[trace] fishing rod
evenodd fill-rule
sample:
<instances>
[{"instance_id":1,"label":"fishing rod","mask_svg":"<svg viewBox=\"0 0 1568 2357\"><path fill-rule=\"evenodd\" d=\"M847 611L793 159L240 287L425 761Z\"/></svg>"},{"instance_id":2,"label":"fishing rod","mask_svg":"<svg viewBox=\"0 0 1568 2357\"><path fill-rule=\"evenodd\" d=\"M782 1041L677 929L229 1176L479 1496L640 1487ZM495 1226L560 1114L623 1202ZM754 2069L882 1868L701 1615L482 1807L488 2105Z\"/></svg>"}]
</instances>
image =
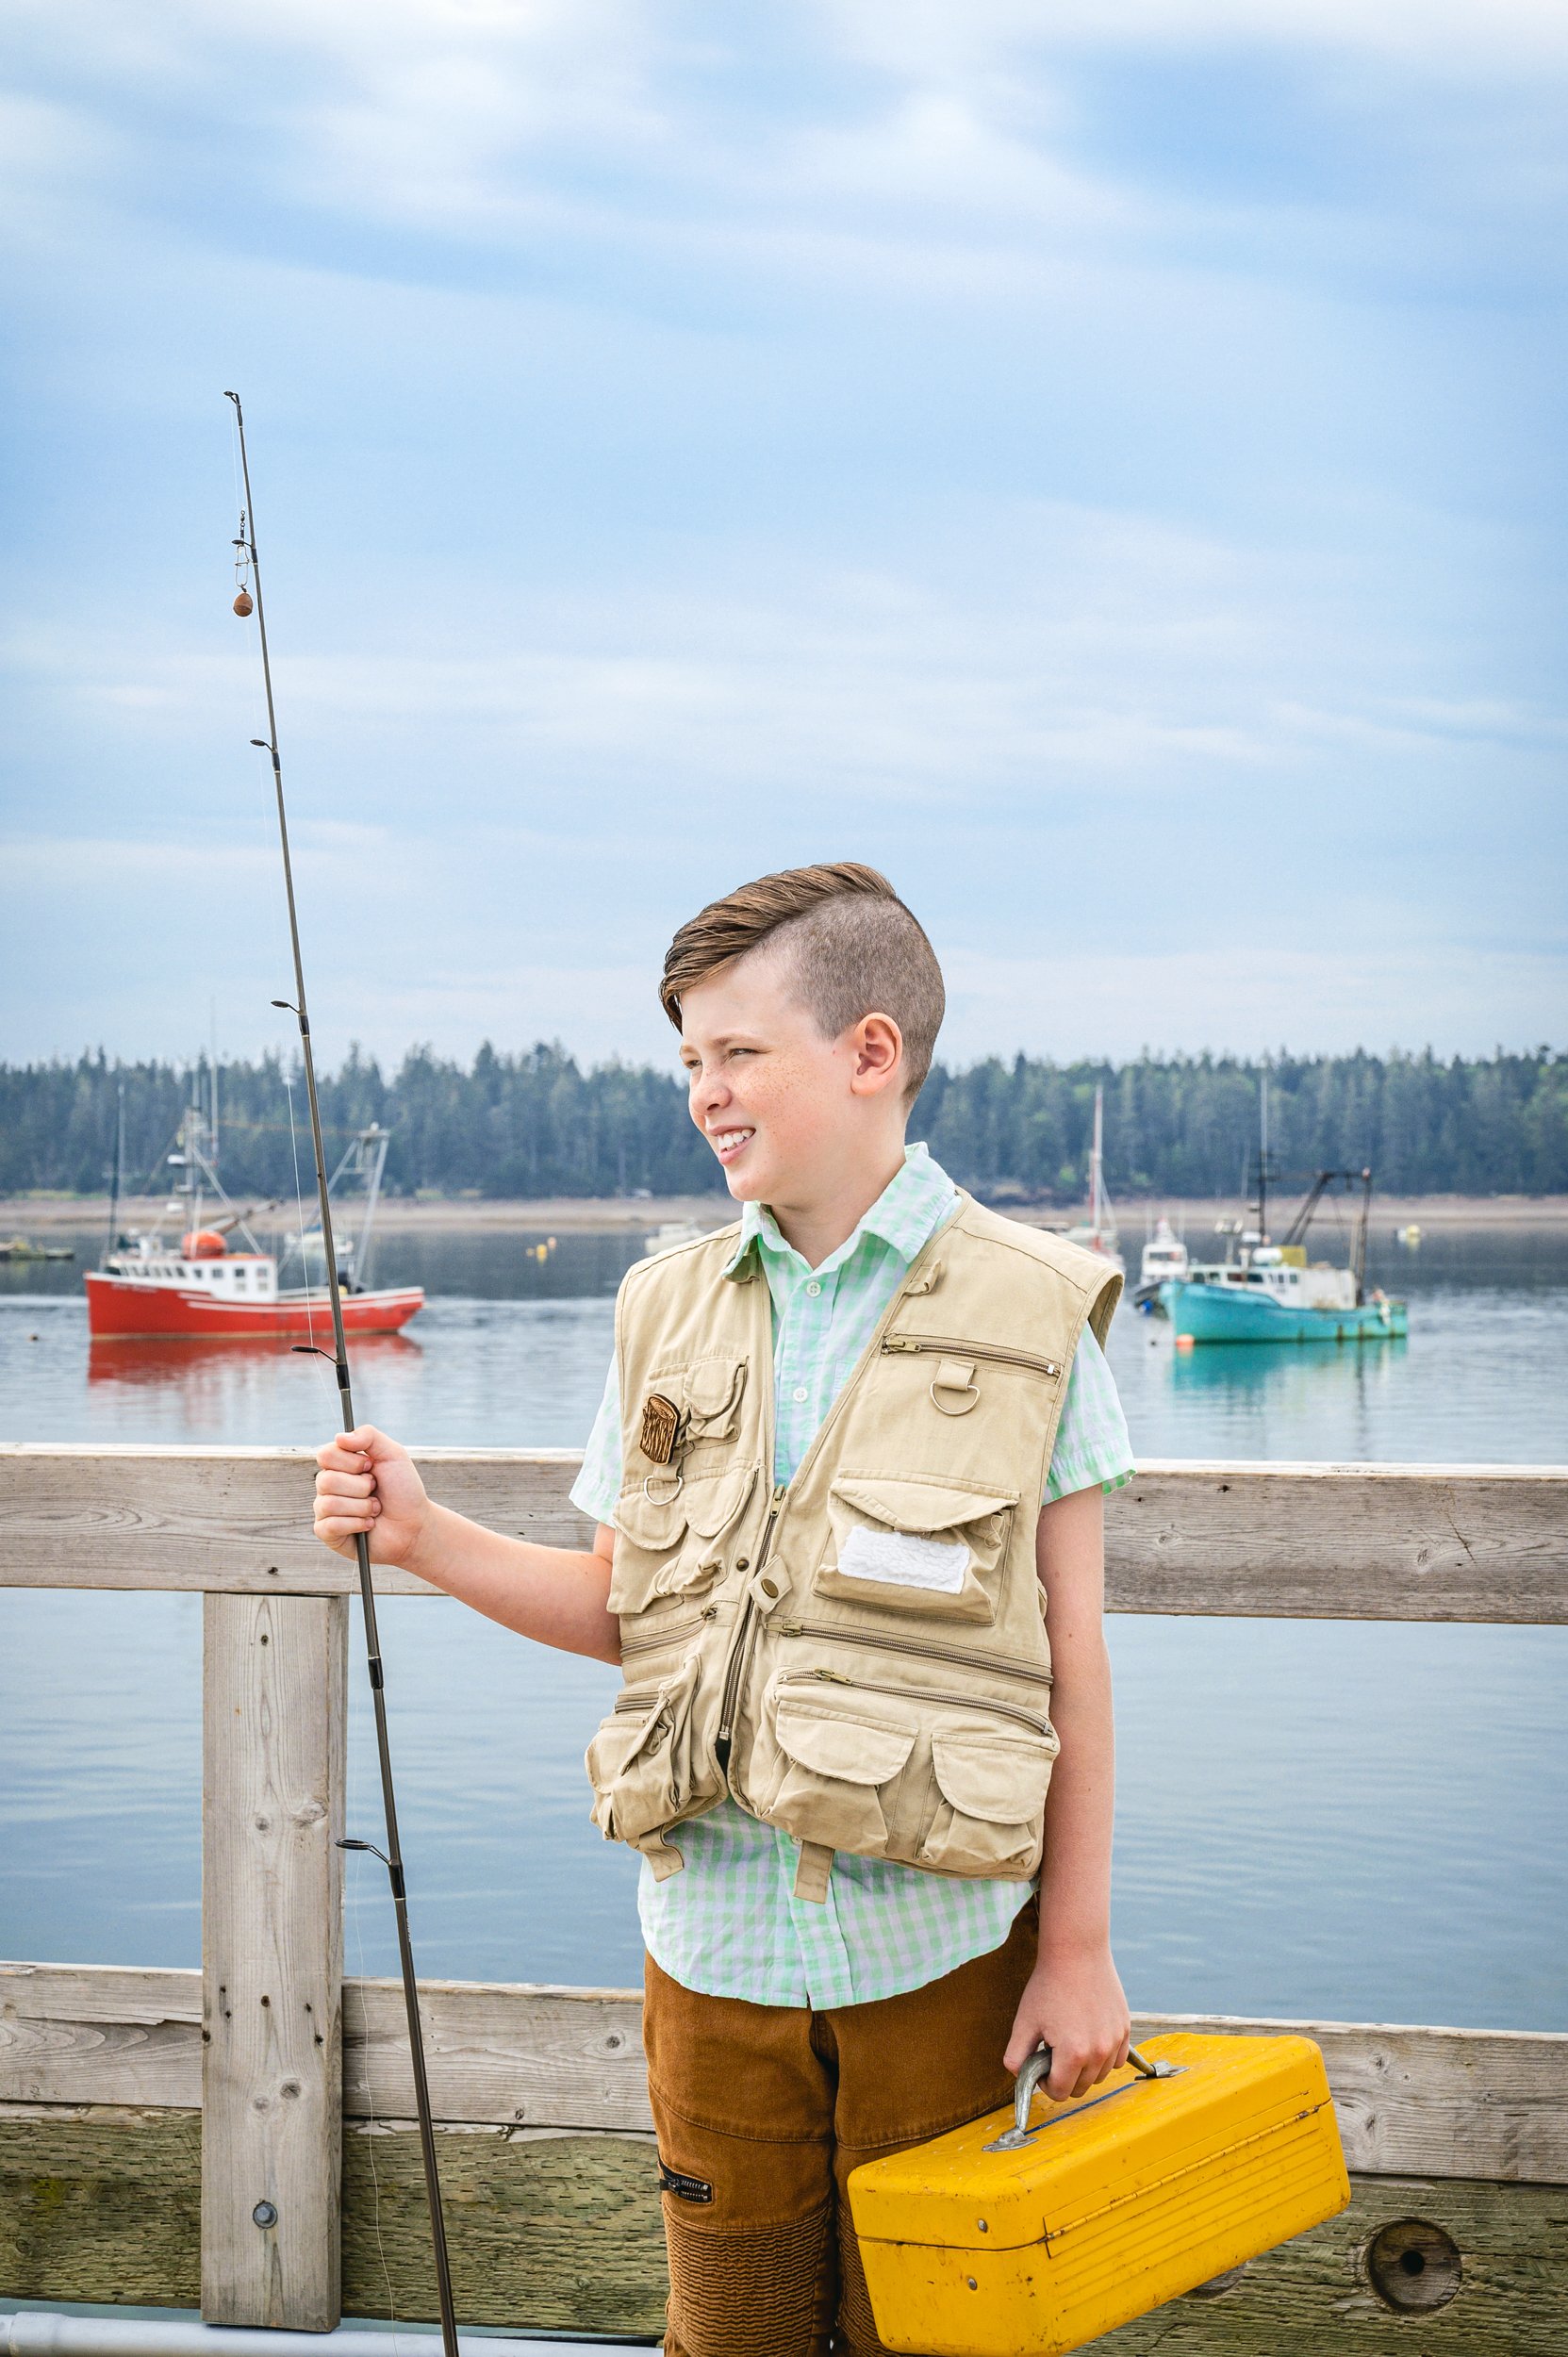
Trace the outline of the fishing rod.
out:
<instances>
[{"instance_id":1,"label":"fishing rod","mask_svg":"<svg viewBox=\"0 0 1568 2357\"><path fill-rule=\"evenodd\" d=\"M255 598L241 576L233 609L243 618L254 609L257 619L269 737L250 740L271 757L294 970L296 999L272 1001L297 1017L305 1072L334 1343L333 1360L344 1432L356 1427L301 948L242 410L239 395L230 389L239 439L244 503L237 538L237 577L248 572ZM355 1546L388 1847L345 1838L339 1848L371 1851L387 1867L393 1900L421 2152L434 2250L443 2357L460 2357L437 2154L398 1827L369 1537L356 1532Z\"/></svg>"}]
</instances>

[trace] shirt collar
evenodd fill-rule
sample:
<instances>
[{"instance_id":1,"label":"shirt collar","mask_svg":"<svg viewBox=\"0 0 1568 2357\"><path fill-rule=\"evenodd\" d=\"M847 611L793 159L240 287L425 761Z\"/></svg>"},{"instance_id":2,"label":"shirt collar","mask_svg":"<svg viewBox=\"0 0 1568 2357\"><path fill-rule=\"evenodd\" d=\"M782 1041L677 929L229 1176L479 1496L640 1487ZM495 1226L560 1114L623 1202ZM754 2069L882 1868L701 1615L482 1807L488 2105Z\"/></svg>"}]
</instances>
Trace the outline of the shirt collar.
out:
<instances>
[{"instance_id":1,"label":"shirt collar","mask_svg":"<svg viewBox=\"0 0 1568 2357\"><path fill-rule=\"evenodd\" d=\"M953 1182L920 1142L906 1146L903 1165L842 1245L821 1265L832 1272L846 1261L866 1235L874 1235L909 1265L952 1206L956 1192ZM739 1239L722 1273L734 1279L750 1275L752 1255L765 1253L783 1260L804 1261L784 1238L768 1207L752 1201L744 1204Z\"/></svg>"}]
</instances>

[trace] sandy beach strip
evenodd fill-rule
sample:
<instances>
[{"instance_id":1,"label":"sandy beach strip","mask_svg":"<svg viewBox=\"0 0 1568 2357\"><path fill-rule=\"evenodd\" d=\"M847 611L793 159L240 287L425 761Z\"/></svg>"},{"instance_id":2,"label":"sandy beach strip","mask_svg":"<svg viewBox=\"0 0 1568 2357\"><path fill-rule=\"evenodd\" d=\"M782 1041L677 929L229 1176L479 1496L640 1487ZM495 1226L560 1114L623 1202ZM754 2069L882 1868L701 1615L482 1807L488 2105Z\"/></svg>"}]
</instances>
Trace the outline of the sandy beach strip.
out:
<instances>
[{"instance_id":1,"label":"sandy beach strip","mask_svg":"<svg viewBox=\"0 0 1568 2357\"><path fill-rule=\"evenodd\" d=\"M376 1217L383 1232L564 1233L640 1230L652 1233L668 1222L718 1228L735 1214L726 1195L715 1194L697 1196L497 1200L464 1198L383 1197ZM1560 1228L1568 1226L1568 1195L1377 1195L1373 1197L1373 1226L1379 1231L1413 1224L1429 1230L1463 1228ZM44 1236L52 1231L107 1224L108 1197L32 1195L0 1200L0 1242L14 1234ZM1213 1232L1216 1221L1240 1216L1247 1208L1240 1199L1154 1197L1146 1200L1122 1197L1116 1212L1123 1238L1134 1241L1164 1212L1194 1241ZM1004 1203L997 1208L1028 1224L1062 1230L1084 1214L1071 1207ZM122 1198L118 1224L126 1230L152 1226L164 1211L165 1198ZM1357 1203L1342 1195L1334 1198L1343 1217L1353 1213ZM1281 1194L1275 1224L1287 1217L1294 1198ZM356 1208L346 1201L343 1215L352 1225Z\"/></svg>"}]
</instances>

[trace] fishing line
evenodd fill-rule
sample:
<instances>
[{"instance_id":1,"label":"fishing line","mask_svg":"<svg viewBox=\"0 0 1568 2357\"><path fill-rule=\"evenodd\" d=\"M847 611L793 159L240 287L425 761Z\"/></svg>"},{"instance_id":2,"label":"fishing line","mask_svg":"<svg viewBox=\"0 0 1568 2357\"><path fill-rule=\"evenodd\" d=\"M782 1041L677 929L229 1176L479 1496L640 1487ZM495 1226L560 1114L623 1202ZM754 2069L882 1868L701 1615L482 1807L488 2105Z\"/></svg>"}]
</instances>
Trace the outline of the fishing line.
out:
<instances>
[{"instance_id":1,"label":"fishing line","mask_svg":"<svg viewBox=\"0 0 1568 2357\"><path fill-rule=\"evenodd\" d=\"M250 585L236 596L235 609L245 619L254 609L257 626L267 716L267 735L254 741L271 759L294 976L294 999L273 1001L296 1015L306 1090L334 1345L332 1356L343 1431L356 1428L296 905L242 410L239 396L228 390L238 436L244 502L240 530L236 542ZM368 1535L359 1531L355 1541L386 1831L386 1850L374 1850L387 1867L393 1904L440 2318L443 2357L460 2357L407 1904L406 1885L400 1846L372 1570ZM344 1848L374 1848L344 1837Z\"/></svg>"},{"instance_id":2,"label":"fishing line","mask_svg":"<svg viewBox=\"0 0 1568 2357\"><path fill-rule=\"evenodd\" d=\"M289 1126L293 1164L298 1227L297 1240L300 1253L310 1355L314 1358L319 1355L314 1333L314 1296L305 1247L305 1228L292 1093L293 1081L286 1078L283 1081L289 1112ZM324 1371L318 1369L318 1374L324 1376Z\"/></svg>"}]
</instances>

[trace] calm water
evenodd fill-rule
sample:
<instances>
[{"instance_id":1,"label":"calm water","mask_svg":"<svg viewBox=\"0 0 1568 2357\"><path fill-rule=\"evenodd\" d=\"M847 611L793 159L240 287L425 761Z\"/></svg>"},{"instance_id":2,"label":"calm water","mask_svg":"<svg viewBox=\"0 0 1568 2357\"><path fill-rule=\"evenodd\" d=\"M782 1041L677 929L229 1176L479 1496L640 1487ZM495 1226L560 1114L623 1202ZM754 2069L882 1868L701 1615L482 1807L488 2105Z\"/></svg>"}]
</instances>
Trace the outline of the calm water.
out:
<instances>
[{"instance_id":1,"label":"calm water","mask_svg":"<svg viewBox=\"0 0 1568 2357\"><path fill-rule=\"evenodd\" d=\"M1121 1757L1115 1940L1135 2005L1556 2028L1568 2017L1568 1875L1560 1830L1568 1812L1568 1630L1113 1620ZM0 1951L14 1957L191 1965L199 1959L199 1599L0 1591ZM586 1736L615 1688L614 1673L532 1648L446 1603L390 1602L383 1627L421 1970L464 1977L625 1984L639 1975L633 1863L589 1827L580 1761ZM1412 1301L1410 1343L1349 1351L1173 1352L1164 1326L1119 1317L1111 1349L1138 1451L1151 1456L1562 1462L1568 1454L1568 1237L1475 1233L1433 1239L1413 1255L1381 1240L1372 1275ZM411 1330L355 1353L361 1410L410 1442L521 1445L580 1442L597 1402L610 1348L613 1291L637 1239L566 1237L541 1264L517 1237L386 1236L378 1277L423 1281L433 1298ZM313 1442L335 1424L333 1392L320 1362L250 1346L89 1349L75 1267L0 1268L0 1439L67 1441ZM395 1969L381 1869L351 1864L350 1969ZM350 1829L377 1831L368 1726L355 1678Z\"/></svg>"}]
</instances>

